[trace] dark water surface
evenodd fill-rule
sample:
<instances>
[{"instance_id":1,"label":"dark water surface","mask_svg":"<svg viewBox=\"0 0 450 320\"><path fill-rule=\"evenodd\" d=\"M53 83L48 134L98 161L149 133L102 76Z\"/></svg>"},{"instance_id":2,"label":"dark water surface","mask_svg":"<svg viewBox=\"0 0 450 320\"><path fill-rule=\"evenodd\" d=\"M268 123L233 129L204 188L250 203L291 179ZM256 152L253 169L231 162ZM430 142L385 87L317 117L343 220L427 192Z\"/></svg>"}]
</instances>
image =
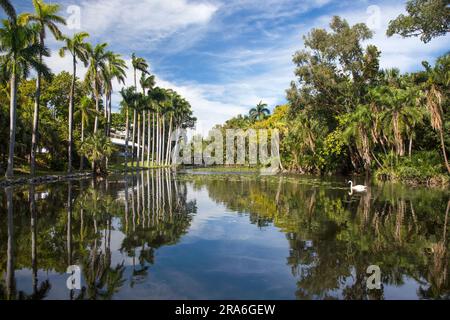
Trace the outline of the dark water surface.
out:
<instances>
[{"instance_id":1,"label":"dark water surface","mask_svg":"<svg viewBox=\"0 0 450 320\"><path fill-rule=\"evenodd\" d=\"M180 174L162 170L110 177L107 181L93 182L88 180L29 187L0 189L0 299L423 299L450 298L449 251L449 192L445 190L415 189L392 184L372 185L367 193L350 195L344 178L262 177L251 174L234 175L216 174ZM80 266L82 290L68 290L66 283L69 275L65 272L70 265ZM381 270L381 290L367 289L367 267L376 264Z\"/></svg>"}]
</instances>

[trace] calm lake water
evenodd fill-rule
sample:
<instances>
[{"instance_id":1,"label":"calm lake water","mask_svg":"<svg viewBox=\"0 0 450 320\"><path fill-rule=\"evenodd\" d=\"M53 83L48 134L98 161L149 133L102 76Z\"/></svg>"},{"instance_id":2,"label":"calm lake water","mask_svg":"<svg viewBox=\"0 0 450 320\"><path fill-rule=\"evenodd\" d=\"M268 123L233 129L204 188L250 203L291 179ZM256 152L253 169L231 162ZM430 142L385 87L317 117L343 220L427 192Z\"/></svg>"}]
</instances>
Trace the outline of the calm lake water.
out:
<instances>
[{"instance_id":1,"label":"calm lake water","mask_svg":"<svg viewBox=\"0 0 450 320\"><path fill-rule=\"evenodd\" d=\"M449 251L449 190L431 190L388 184L371 186L366 194L350 194L344 177L322 178L291 176L262 177L252 174L182 174L161 170L112 177L100 182L84 181L0 190L0 299L423 299L450 298ZM67 290L67 267L71 265L79 265L82 290ZM381 290L368 290L366 268L376 264L381 270Z\"/></svg>"}]
</instances>

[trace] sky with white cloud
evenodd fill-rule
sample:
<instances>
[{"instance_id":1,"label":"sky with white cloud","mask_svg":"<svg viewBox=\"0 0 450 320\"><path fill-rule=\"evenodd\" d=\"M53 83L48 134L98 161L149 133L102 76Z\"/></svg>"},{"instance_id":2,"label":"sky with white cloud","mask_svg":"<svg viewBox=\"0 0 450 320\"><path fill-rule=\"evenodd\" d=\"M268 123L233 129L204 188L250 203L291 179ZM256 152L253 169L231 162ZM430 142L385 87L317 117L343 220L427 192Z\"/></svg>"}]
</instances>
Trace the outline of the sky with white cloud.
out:
<instances>
[{"instance_id":1,"label":"sky with white cloud","mask_svg":"<svg viewBox=\"0 0 450 320\"><path fill-rule=\"evenodd\" d=\"M222 123L231 117L245 112L262 100L272 107L285 102L285 91L294 79L292 57L295 52L303 47L302 37L313 27L327 27L332 16L337 15L344 17L351 23L366 22L376 34L368 43L376 44L382 52L381 64L383 68L397 67L406 72L420 69L422 60L431 61L448 50L449 36L438 38L425 45L415 38L403 39L396 36L387 39L385 32L388 22L404 11L404 1L336 0L58 0L52 0L62 4L62 14L69 18L71 6L79 6L81 30L67 29L63 31L68 34L83 30L90 33L92 42L108 42L112 50L122 54L129 64L132 51L148 60L160 86L173 88L189 100L199 121L198 129L204 133L215 124ZM56 50L59 46L54 40L48 43L54 53L48 62L53 71L71 70L71 60L59 58ZM12 0L19 11L31 11L31 1ZM117 92L113 100L116 108L120 100ZM127 85L132 85L132 73L130 69ZM120 90L120 85L115 85L116 92Z\"/></svg>"}]
</instances>

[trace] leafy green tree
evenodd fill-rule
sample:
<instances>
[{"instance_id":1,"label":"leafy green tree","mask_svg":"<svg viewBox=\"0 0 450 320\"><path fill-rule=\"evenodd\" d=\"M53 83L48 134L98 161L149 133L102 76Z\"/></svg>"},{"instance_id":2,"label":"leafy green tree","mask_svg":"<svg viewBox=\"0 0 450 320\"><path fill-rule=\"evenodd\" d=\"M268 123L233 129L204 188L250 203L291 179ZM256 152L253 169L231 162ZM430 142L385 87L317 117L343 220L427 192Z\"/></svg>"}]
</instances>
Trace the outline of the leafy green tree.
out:
<instances>
[{"instance_id":1,"label":"leafy green tree","mask_svg":"<svg viewBox=\"0 0 450 320\"><path fill-rule=\"evenodd\" d=\"M450 30L450 9L448 0L409 0L406 4L407 15L401 14L395 20L390 21L387 32L387 36L392 36L397 33L403 37L419 37L425 43L430 42L433 38L446 35Z\"/></svg>"}]
</instances>

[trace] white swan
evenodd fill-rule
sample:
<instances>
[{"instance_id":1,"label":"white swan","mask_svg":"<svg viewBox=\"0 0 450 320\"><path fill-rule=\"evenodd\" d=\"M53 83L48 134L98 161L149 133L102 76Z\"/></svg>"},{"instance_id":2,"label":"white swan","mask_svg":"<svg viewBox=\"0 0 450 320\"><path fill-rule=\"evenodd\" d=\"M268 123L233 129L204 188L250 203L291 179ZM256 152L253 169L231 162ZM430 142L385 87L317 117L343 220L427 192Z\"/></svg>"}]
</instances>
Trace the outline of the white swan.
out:
<instances>
[{"instance_id":1,"label":"white swan","mask_svg":"<svg viewBox=\"0 0 450 320\"><path fill-rule=\"evenodd\" d=\"M350 187L351 191L362 192L363 192L367 191L367 186L359 185L357 185L353 186L353 182L351 181L349 181Z\"/></svg>"}]
</instances>

